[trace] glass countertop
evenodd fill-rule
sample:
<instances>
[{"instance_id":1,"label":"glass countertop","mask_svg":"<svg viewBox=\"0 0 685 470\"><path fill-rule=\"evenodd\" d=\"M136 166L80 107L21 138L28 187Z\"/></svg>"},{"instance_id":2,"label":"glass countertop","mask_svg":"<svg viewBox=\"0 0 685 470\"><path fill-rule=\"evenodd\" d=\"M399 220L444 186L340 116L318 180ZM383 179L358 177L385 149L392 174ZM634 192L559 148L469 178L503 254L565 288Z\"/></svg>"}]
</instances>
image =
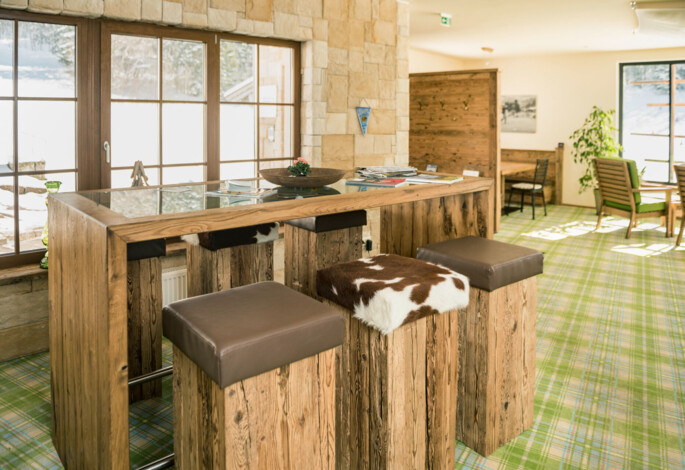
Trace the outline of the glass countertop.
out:
<instances>
[{"instance_id":1,"label":"glass countertop","mask_svg":"<svg viewBox=\"0 0 685 470\"><path fill-rule=\"evenodd\" d=\"M255 198L233 197L213 194L210 192L225 188L225 183L204 183L164 187L148 187L119 190L78 193L82 196L127 218L133 218L200 211L208 209L254 205L278 201L355 193L366 191L392 189L385 188L347 185L344 179L330 185L318 188L299 188L273 187L277 193L261 198Z\"/></svg>"}]
</instances>

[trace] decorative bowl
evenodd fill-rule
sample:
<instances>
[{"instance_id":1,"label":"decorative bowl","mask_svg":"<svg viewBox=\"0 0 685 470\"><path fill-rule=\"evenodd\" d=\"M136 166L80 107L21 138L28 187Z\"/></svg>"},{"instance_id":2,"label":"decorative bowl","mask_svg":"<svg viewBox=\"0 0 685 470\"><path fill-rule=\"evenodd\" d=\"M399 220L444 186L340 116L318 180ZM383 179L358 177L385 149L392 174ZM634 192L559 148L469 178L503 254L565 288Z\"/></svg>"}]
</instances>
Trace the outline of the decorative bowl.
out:
<instances>
[{"instance_id":1,"label":"decorative bowl","mask_svg":"<svg viewBox=\"0 0 685 470\"><path fill-rule=\"evenodd\" d=\"M260 170L262 177L271 183L279 186L299 188L314 188L328 185L336 182L342 178L345 174L346 170L335 169L331 168L316 168L312 167L308 176L294 176L290 174L286 168L266 169Z\"/></svg>"}]
</instances>

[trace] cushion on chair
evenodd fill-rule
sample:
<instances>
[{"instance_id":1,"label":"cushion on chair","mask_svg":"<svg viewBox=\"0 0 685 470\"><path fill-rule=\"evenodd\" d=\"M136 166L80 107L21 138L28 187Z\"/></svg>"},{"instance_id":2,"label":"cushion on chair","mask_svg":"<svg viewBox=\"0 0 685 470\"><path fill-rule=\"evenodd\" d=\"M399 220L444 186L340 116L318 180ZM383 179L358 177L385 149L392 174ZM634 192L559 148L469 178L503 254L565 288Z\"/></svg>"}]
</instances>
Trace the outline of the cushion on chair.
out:
<instances>
[{"instance_id":1,"label":"cushion on chair","mask_svg":"<svg viewBox=\"0 0 685 470\"><path fill-rule=\"evenodd\" d=\"M127 244L127 261L133 261L157 257L166 256L166 242L164 238L161 239L139 242L135 242Z\"/></svg>"},{"instance_id":2,"label":"cushion on chair","mask_svg":"<svg viewBox=\"0 0 685 470\"><path fill-rule=\"evenodd\" d=\"M653 201L649 198L643 196L643 202L636 206L636 213L658 212L666 210L666 205L665 201ZM605 201L606 206L623 210L630 212L631 210L630 206L623 204L617 203L610 201ZM649 200L651 202L646 202Z\"/></svg>"},{"instance_id":3,"label":"cushion on chair","mask_svg":"<svg viewBox=\"0 0 685 470\"><path fill-rule=\"evenodd\" d=\"M635 161L618 157L602 157L601 160L618 161L627 163L629 176L632 188L635 189L640 187L639 175ZM640 193L634 193L635 204L640 204L642 201ZM629 206L621 205L628 208L623 210L631 210Z\"/></svg>"},{"instance_id":4,"label":"cushion on chair","mask_svg":"<svg viewBox=\"0 0 685 470\"><path fill-rule=\"evenodd\" d=\"M470 236L424 246L418 248L417 258L444 266L461 273L468 277L472 286L489 291L520 281L543 272L543 254L535 250L529 248L496 241L479 237Z\"/></svg>"},{"instance_id":5,"label":"cushion on chair","mask_svg":"<svg viewBox=\"0 0 685 470\"><path fill-rule=\"evenodd\" d=\"M543 187L541 186L543 185L530 183L522 182L521 183L517 183L512 185L512 189L513 188L521 190L539 190Z\"/></svg>"},{"instance_id":6,"label":"cushion on chair","mask_svg":"<svg viewBox=\"0 0 685 470\"><path fill-rule=\"evenodd\" d=\"M208 232L181 236L184 241L194 245L199 245L207 249L214 251L225 248L246 245L271 242L278 239L278 235L279 223L269 223L265 224Z\"/></svg>"},{"instance_id":7,"label":"cushion on chair","mask_svg":"<svg viewBox=\"0 0 685 470\"><path fill-rule=\"evenodd\" d=\"M335 310L313 299L275 282L263 282L219 292L198 296L172 303L163 309L163 334L202 369L222 388L237 382L319 353L341 344L344 336L344 324L342 316Z\"/></svg>"},{"instance_id":8,"label":"cushion on chair","mask_svg":"<svg viewBox=\"0 0 685 470\"><path fill-rule=\"evenodd\" d=\"M366 211L361 210L342 213L294 219L283 222L312 232L318 233L367 225L367 216Z\"/></svg>"},{"instance_id":9,"label":"cushion on chair","mask_svg":"<svg viewBox=\"0 0 685 470\"><path fill-rule=\"evenodd\" d=\"M318 294L354 312L354 317L387 335L400 326L430 315L465 307L468 303L469 295L469 282L465 277L446 268L411 258L394 255L381 255L340 264L317 271L317 290Z\"/></svg>"}]
</instances>

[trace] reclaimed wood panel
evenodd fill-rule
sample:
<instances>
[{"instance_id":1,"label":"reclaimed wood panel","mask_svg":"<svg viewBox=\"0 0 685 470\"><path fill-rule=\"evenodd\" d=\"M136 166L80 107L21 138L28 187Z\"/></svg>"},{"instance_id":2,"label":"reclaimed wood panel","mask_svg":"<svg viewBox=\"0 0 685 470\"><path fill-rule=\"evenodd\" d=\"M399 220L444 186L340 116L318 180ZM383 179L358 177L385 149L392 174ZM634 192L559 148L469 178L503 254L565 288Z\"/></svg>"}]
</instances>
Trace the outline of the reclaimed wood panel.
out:
<instances>
[{"instance_id":1,"label":"reclaimed wood panel","mask_svg":"<svg viewBox=\"0 0 685 470\"><path fill-rule=\"evenodd\" d=\"M410 109L409 164L423 170L428 163L438 165L438 171L461 175L464 169L478 170L481 176L496 178L495 192L496 200L491 210L495 211L495 232L499 227L500 199L501 190L499 179L500 151L500 114L499 71L494 69L432 73L410 74Z\"/></svg>"},{"instance_id":2,"label":"reclaimed wood panel","mask_svg":"<svg viewBox=\"0 0 685 470\"><path fill-rule=\"evenodd\" d=\"M549 203L562 204L563 184L563 169L564 147L564 143L559 143L556 149L547 151L543 150L515 149L501 149L501 160L515 162L535 163L537 159L546 158L550 160L545 187L545 200ZM511 176L507 176L507 193L511 183L519 181L523 181L532 182L534 178L534 170L532 171L522 172ZM512 198L512 206L515 202L520 204L520 193L516 192ZM542 196L539 192L536 197L536 204L542 205ZM506 199L508 202L508 193Z\"/></svg>"},{"instance_id":3,"label":"reclaimed wood panel","mask_svg":"<svg viewBox=\"0 0 685 470\"><path fill-rule=\"evenodd\" d=\"M312 297L316 297L316 271L335 265L338 263L352 261L362 257L363 245L362 234L363 226L317 233L287 224L285 224L284 247L285 285Z\"/></svg>"},{"instance_id":4,"label":"reclaimed wood panel","mask_svg":"<svg viewBox=\"0 0 685 470\"><path fill-rule=\"evenodd\" d=\"M309 468L334 469L335 447L332 438L335 434L335 348L239 382L222 389L180 350L173 347L174 371L174 447L176 458L175 466L180 470L204 468L221 469L270 468L293 469Z\"/></svg>"},{"instance_id":5,"label":"reclaimed wood panel","mask_svg":"<svg viewBox=\"0 0 685 470\"><path fill-rule=\"evenodd\" d=\"M162 279L161 259L157 257L127 262L128 339L128 372L130 379L145 374L162 368ZM162 396L162 381L159 379L129 388L129 404L142 400Z\"/></svg>"},{"instance_id":6,"label":"reclaimed wood panel","mask_svg":"<svg viewBox=\"0 0 685 470\"><path fill-rule=\"evenodd\" d=\"M128 436L128 379L126 337L126 245L112 234L107 232L107 228L90 217L54 198L48 198L49 207L51 263L49 273L50 311L49 315L53 443L66 468L129 469Z\"/></svg>"},{"instance_id":7,"label":"reclaimed wood panel","mask_svg":"<svg viewBox=\"0 0 685 470\"><path fill-rule=\"evenodd\" d=\"M213 251L198 245L187 244L186 252L187 272L187 292L189 297L216 292L263 281L272 281L274 276L273 259L273 242L238 246Z\"/></svg>"},{"instance_id":8,"label":"reclaimed wood panel","mask_svg":"<svg viewBox=\"0 0 685 470\"><path fill-rule=\"evenodd\" d=\"M470 292L470 303L463 312L459 326L459 367L462 372L458 377L456 438L482 455L487 456L533 425L535 365L535 348L536 278L532 277L490 292L471 287Z\"/></svg>"},{"instance_id":9,"label":"reclaimed wood panel","mask_svg":"<svg viewBox=\"0 0 685 470\"><path fill-rule=\"evenodd\" d=\"M427 468L434 469L453 468L455 463L456 402L458 366L458 311L417 320L386 335L368 327L353 317L350 312L334 303L324 301L328 305L341 311L345 319L346 337L341 349L336 357L338 384L336 392L336 401L338 422L336 428L337 470L360 469Z\"/></svg>"}]
</instances>

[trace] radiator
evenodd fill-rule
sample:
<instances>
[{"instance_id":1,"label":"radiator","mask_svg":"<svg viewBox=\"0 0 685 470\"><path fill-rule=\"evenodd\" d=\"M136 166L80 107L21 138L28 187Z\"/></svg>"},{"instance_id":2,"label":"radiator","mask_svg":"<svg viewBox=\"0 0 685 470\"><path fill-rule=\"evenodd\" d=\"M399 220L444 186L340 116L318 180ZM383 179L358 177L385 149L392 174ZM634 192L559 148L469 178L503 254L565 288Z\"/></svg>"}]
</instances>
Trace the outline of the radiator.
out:
<instances>
[{"instance_id":1,"label":"radiator","mask_svg":"<svg viewBox=\"0 0 685 470\"><path fill-rule=\"evenodd\" d=\"M163 305L166 305L172 302L183 299L187 297L187 271L186 268L176 269L162 272L162 293Z\"/></svg>"}]
</instances>

